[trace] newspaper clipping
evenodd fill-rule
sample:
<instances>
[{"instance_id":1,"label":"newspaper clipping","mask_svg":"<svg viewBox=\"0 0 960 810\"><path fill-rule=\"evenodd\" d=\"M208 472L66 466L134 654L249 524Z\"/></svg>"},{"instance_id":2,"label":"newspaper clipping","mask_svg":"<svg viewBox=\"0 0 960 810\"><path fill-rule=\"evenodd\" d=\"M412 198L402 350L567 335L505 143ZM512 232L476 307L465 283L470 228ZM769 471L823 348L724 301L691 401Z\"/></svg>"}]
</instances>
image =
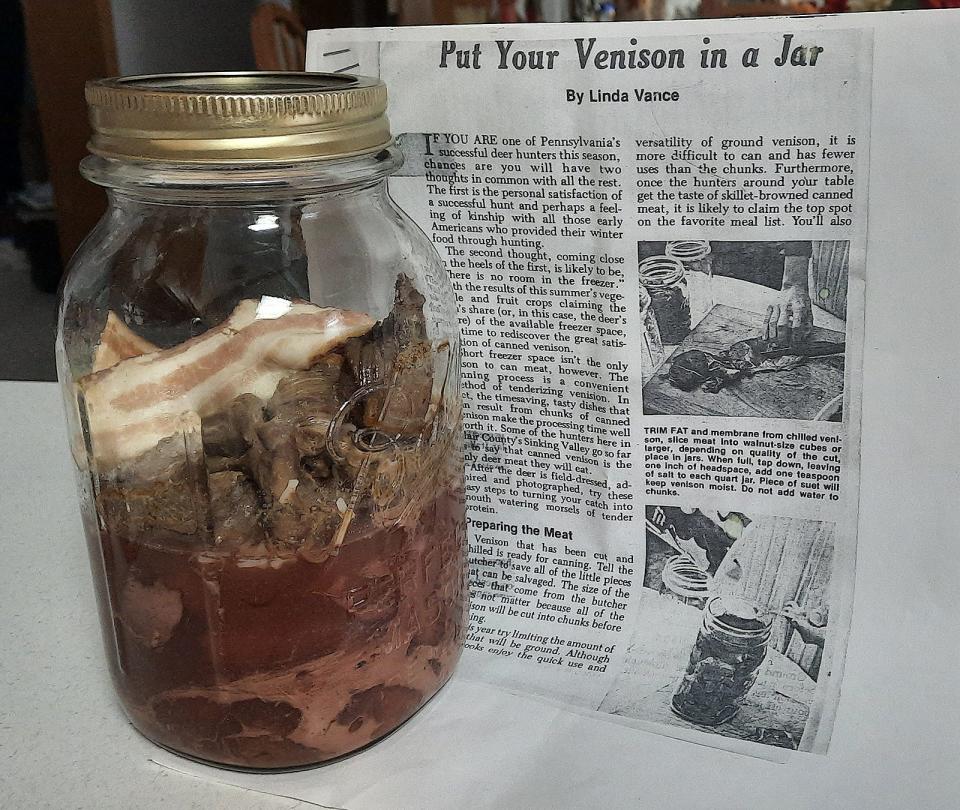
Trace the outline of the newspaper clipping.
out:
<instances>
[{"instance_id":1,"label":"newspaper clipping","mask_svg":"<svg viewBox=\"0 0 960 810\"><path fill-rule=\"evenodd\" d=\"M761 757L768 747L825 752L837 704L852 603L856 544L872 33L858 28L792 32L790 19L774 19L759 28L720 34L654 36L643 25L473 27L312 32L307 69L380 75L390 89L390 121L407 160L390 193L434 241L458 295L467 437L472 610L463 674L634 726Z\"/></svg>"}]
</instances>

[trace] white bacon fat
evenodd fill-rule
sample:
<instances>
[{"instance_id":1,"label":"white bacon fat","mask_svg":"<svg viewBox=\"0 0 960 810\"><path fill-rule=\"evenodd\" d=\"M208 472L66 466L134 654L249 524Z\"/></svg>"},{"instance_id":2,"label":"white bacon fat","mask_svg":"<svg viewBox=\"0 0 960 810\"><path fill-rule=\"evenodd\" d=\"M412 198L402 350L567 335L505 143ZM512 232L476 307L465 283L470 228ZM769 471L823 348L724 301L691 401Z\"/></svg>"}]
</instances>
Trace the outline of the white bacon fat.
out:
<instances>
[{"instance_id":1,"label":"white bacon fat","mask_svg":"<svg viewBox=\"0 0 960 810\"><path fill-rule=\"evenodd\" d=\"M93 367L94 372L100 371L113 366L125 359L157 351L158 347L135 333L111 310L107 317L105 326L101 334L94 354Z\"/></svg>"},{"instance_id":2,"label":"white bacon fat","mask_svg":"<svg viewBox=\"0 0 960 810\"><path fill-rule=\"evenodd\" d=\"M90 374L79 381L80 392L85 404L94 456L101 468L135 457L155 446L160 440L176 434L184 413L195 413L204 418L216 412L237 396L249 393L265 400L272 396L281 379L292 372L309 368L327 353L352 337L364 335L375 323L363 313L271 298L241 301L227 320L211 330L174 347L127 358L104 370Z\"/></svg>"}]
</instances>

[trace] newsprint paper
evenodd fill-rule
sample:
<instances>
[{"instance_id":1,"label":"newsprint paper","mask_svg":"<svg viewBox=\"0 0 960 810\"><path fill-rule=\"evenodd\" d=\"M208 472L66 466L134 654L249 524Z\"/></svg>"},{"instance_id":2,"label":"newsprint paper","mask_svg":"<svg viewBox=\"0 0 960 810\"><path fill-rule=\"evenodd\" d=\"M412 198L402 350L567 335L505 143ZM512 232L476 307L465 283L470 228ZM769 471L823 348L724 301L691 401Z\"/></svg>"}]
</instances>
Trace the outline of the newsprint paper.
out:
<instances>
[{"instance_id":1,"label":"newsprint paper","mask_svg":"<svg viewBox=\"0 0 960 810\"><path fill-rule=\"evenodd\" d=\"M466 423L472 607L463 674L510 690L532 693L633 726L760 757L768 747L825 752L831 735L851 614L856 553L866 244L874 31L855 25L824 28L772 18L760 24L717 23L715 33L653 32L643 24L433 28L312 32L306 68L382 76L389 88L391 125L406 159L403 171L389 182L392 196L434 241L459 297Z\"/></svg>"}]
</instances>

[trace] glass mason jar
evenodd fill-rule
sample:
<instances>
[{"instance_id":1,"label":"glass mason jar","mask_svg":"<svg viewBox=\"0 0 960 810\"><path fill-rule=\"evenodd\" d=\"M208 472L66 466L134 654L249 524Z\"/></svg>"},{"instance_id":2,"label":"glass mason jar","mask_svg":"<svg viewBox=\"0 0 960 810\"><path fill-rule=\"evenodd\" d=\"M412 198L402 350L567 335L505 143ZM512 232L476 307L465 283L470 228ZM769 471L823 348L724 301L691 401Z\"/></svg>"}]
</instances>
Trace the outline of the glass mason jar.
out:
<instances>
[{"instance_id":1,"label":"glass mason jar","mask_svg":"<svg viewBox=\"0 0 960 810\"><path fill-rule=\"evenodd\" d=\"M461 653L466 615L464 500L458 334L453 289L429 240L391 201L385 180L401 163L385 118L386 90L379 80L317 74L213 74L140 77L93 82L86 88L94 134L82 173L108 190L109 210L73 258L62 296L57 353L86 530L111 673L126 714L146 737L175 751L216 764L257 769L301 767L343 755L385 735L409 717L447 681Z\"/></svg>"},{"instance_id":2,"label":"glass mason jar","mask_svg":"<svg viewBox=\"0 0 960 810\"><path fill-rule=\"evenodd\" d=\"M691 328L696 327L714 306L712 257L711 244L704 240L679 240L666 243L665 255L681 262L685 270L690 299L691 319Z\"/></svg>"},{"instance_id":3,"label":"glass mason jar","mask_svg":"<svg viewBox=\"0 0 960 810\"><path fill-rule=\"evenodd\" d=\"M684 266L679 260L665 256L650 256L639 262L639 274L640 282L650 296L652 309L657 321L660 337L663 343L669 345L678 345L691 330L691 316L689 291Z\"/></svg>"},{"instance_id":4,"label":"glass mason jar","mask_svg":"<svg viewBox=\"0 0 960 810\"><path fill-rule=\"evenodd\" d=\"M661 572L661 579L664 589L672 594L683 603L691 605L702 610L705 606L711 587L711 579L707 573L701 569L691 557L684 552L668 558Z\"/></svg>"},{"instance_id":5,"label":"glass mason jar","mask_svg":"<svg viewBox=\"0 0 960 810\"><path fill-rule=\"evenodd\" d=\"M759 669L765 658L772 625L771 617L762 613L758 607L747 601L727 596L715 596L708 601L703 613L702 625L691 653L688 665L675 690L671 703L672 710L680 717L696 724L714 726L727 722L736 714L756 679Z\"/></svg>"},{"instance_id":6,"label":"glass mason jar","mask_svg":"<svg viewBox=\"0 0 960 810\"><path fill-rule=\"evenodd\" d=\"M640 307L640 320L642 325L641 340L641 375L643 385L650 380L666 358L656 317L652 310L652 299L644 286L640 285L639 289Z\"/></svg>"}]
</instances>

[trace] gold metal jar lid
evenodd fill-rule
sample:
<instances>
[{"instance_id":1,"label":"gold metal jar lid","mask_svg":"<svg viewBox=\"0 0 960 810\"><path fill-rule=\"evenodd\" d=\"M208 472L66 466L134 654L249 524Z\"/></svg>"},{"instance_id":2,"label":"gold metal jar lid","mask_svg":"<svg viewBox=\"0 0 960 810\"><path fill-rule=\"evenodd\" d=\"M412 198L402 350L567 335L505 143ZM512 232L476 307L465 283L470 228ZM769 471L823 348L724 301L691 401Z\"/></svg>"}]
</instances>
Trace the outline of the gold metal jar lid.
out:
<instances>
[{"instance_id":1,"label":"gold metal jar lid","mask_svg":"<svg viewBox=\"0 0 960 810\"><path fill-rule=\"evenodd\" d=\"M88 146L93 154L110 158L194 163L279 162L334 158L376 152L393 143L386 112L387 91L380 79L340 74L284 72L247 72L135 76L91 81L86 84L86 98L94 134Z\"/></svg>"}]
</instances>

